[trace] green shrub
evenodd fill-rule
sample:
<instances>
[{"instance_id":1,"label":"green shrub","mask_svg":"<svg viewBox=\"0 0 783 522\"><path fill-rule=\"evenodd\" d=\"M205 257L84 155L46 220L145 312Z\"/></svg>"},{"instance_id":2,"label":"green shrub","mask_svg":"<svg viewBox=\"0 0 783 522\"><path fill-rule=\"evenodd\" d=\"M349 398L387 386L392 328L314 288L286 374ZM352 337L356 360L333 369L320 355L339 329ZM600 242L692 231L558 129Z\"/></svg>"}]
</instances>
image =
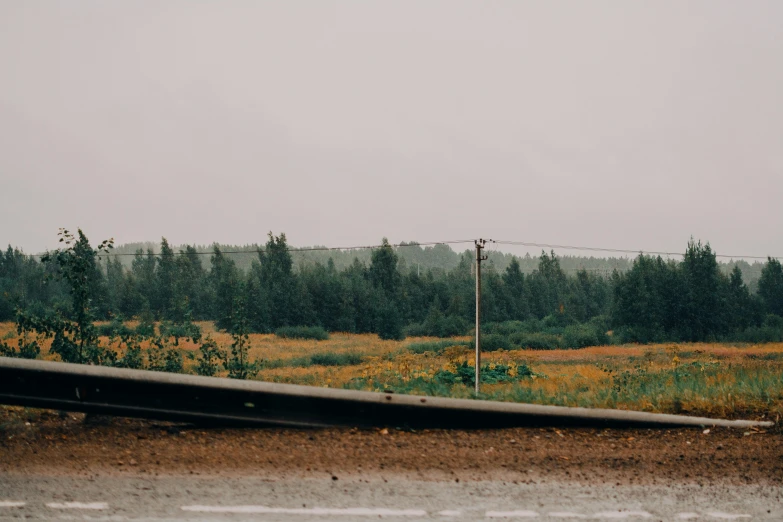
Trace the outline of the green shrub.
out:
<instances>
[{"instance_id":1,"label":"green shrub","mask_svg":"<svg viewBox=\"0 0 783 522\"><path fill-rule=\"evenodd\" d=\"M598 327L588 324L583 324L579 325L572 325L565 328L562 338L562 347L575 349L593 346L605 345L609 343L609 338L605 331L601 331Z\"/></svg>"},{"instance_id":2,"label":"green shrub","mask_svg":"<svg viewBox=\"0 0 783 522\"><path fill-rule=\"evenodd\" d=\"M196 374L203 376L214 376L219 370L221 362L226 360L226 354L209 335L200 345L196 369Z\"/></svg>"},{"instance_id":3,"label":"green shrub","mask_svg":"<svg viewBox=\"0 0 783 522\"><path fill-rule=\"evenodd\" d=\"M561 340L560 336L546 333L521 333L513 334L509 337L510 343L515 347L537 350L553 350L561 348Z\"/></svg>"},{"instance_id":4,"label":"green shrub","mask_svg":"<svg viewBox=\"0 0 783 522\"><path fill-rule=\"evenodd\" d=\"M144 362L141 348L137 338L133 336L125 336L120 344L125 344L125 352L122 358L119 359L116 364L117 367L133 369L144 369Z\"/></svg>"},{"instance_id":5,"label":"green shrub","mask_svg":"<svg viewBox=\"0 0 783 522\"><path fill-rule=\"evenodd\" d=\"M28 359L36 359L40 354L40 347L37 341L26 342L20 337L18 340L18 349L1 341L0 342L0 356L9 357Z\"/></svg>"},{"instance_id":6,"label":"green shrub","mask_svg":"<svg viewBox=\"0 0 783 522\"><path fill-rule=\"evenodd\" d=\"M480 379L482 383L491 384L505 382L511 382L523 379L532 376L533 372L525 363L517 365L517 374L514 376L510 375L510 367L502 364L490 365L488 364L481 367L481 375ZM470 366L466 361L461 364L456 366L454 373L448 370L439 370L433 378L434 382L450 386L459 383L472 388L475 384L475 366Z\"/></svg>"},{"instance_id":7,"label":"green shrub","mask_svg":"<svg viewBox=\"0 0 783 522\"><path fill-rule=\"evenodd\" d=\"M344 366L357 365L362 363L364 359L361 354L351 353L344 353L324 352L326 353L313 354L310 358L310 365L333 366Z\"/></svg>"},{"instance_id":8,"label":"green shrub","mask_svg":"<svg viewBox=\"0 0 783 522\"><path fill-rule=\"evenodd\" d=\"M284 327L278 328L275 332L275 336L282 338L301 339L324 340L330 339L328 332L319 326L310 327L302 326L293 326L291 327Z\"/></svg>"},{"instance_id":9,"label":"green shrub","mask_svg":"<svg viewBox=\"0 0 783 522\"><path fill-rule=\"evenodd\" d=\"M177 323L173 323L169 321L164 321L159 325L160 335L164 337L174 337L174 346L178 346L178 342L180 338L191 339L194 343L198 343L201 340L202 332L201 328L197 325L191 322Z\"/></svg>"},{"instance_id":10,"label":"green shrub","mask_svg":"<svg viewBox=\"0 0 783 522\"><path fill-rule=\"evenodd\" d=\"M100 325L97 328L99 336L112 337L125 337L133 333L131 329L127 326L124 323L120 318L115 318L108 323Z\"/></svg>"},{"instance_id":11,"label":"green shrub","mask_svg":"<svg viewBox=\"0 0 783 522\"><path fill-rule=\"evenodd\" d=\"M380 339L385 340L403 340L406 336L402 326L402 318L397 306L392 303L386 303L379 308L377 312L376 323L377 332Z\"/></svg>"},{"instance_id":12,"label":"green shrub","mask_svg":"<svg viewBox=\"0 0 783 522\"><path fill-rule=\"evenodd\" d=\"M490 323L482 325L482 331L488 334L498 334L508 336L512 334L521 332L530 333L541 331L542 325L540 322L534 319L523 321L510 321Z\"/></svg>"},{"instance_id":13,"label":"green shrub","mask_svg":"<svg viewBox=\"0 0 783 522\"><path fill-rule=\"evenodd\" d=\"M153 318L150 312L144 312L141 317L139 323L135 329L135 334L140 336L144 338L153 338L156 334L156 330Z\"/></svg>"},{"instance_id":14,"label":"green shrub","mask_svg":"<svg viewBox=\"0 0 783 522\"><path fill-rule=\"evenodd\" d=\"M645 344L657 343L664 342L667 337L664 331L658 328L634 327L621 327L615 331L615 336L620 344L634 343Z\"/></svg>"},{"instance_id":15,"label":"green shrub","mask_svg":"<svg viewBox=\"0 0 783 522\"><path fill-rule=\"evenodd\" d=\"M743 331L731 335L727 340L735 342L740 342L757 344L775 342L783 342L783 318L776 315L768 315L765 319L761 326L752 326L747 328Z\"/></svg>"},{"instance_id":16,"label":"green shrub","mask_svg":"<svg viewBox=\"0 0 783 522\"><path fill-rule=\"evenodd\" d=\"M431 353L440 354L447 348L453 346L469 346L471 345L470 341L448 340L443 340L441 341L436 341L412 343L408 344L406 347L409 351L416 354Z\"/></svg>"},{"instance_id":17,"label":"green shrub","mask_svg":"<svg viewBox=\"0 0 783 522\"><path fill-rule=\"evenodd\" d=\"M469 329L467 322L463 319L457 316L447 316L431 314L423 323L413 323L405 328L406 335L412 337L439 337L443 338L464 335Z\"/></svg>"},{"instance_id":18,"label":"green shrub","mask_svg":"<svg viewBox=\"0 0 783 522\"><path fill-rule=\"evenodd\" d=\"M512 348L513 346L508 337L500 334L485 334L481 336L481 352L493 352L502 349L507 350ZM470 342L471 348L475 349L475 339Z\"/></svg>"}]
</instances>

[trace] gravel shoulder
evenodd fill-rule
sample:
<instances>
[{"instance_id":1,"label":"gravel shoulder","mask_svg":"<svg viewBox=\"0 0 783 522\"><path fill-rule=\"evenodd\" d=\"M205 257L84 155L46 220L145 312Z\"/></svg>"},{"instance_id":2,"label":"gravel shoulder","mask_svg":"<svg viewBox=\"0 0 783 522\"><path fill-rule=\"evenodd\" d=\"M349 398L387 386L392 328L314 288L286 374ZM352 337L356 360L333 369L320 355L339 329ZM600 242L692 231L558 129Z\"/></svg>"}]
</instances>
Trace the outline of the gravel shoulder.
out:
<instances>
[{"instance_id":1,"label":"gravel shoulder","mask_svg":"<svg viewBox=\"0 0 783 522\"><path fill-rule=\"evenodd\" d=\"M459 481L499 481L525 484L552 483L643 485L692 484L696 485L747 484L778 486L783 485L783 436L777 427L771 430L691 429L645 430L551 429L529 428L465 431L424 431L335 429L313 430L267 429L217 429L120 418L86 418L82 415L6 408L0 410L0 471L10 474L95 477L195 475L205 477L251 477L279 480L289 479Z\"/></svg>"}]
</instances>

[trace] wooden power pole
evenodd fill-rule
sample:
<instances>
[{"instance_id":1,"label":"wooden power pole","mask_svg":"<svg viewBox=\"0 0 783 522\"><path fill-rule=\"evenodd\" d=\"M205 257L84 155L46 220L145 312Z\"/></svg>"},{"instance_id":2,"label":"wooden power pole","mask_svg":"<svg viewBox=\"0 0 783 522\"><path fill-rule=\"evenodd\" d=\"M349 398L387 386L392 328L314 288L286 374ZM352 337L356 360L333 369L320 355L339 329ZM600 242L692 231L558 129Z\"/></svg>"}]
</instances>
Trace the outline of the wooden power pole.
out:
<instances>
[{"instance_id":1,"label":"wooden power pole","mask_svg":"<svg viewBox=\"0 0 783 522\"><path fill-rule=\"evenodd\" d=\"M480 378L481 350L480 346L481 336L481 331L480 327L481 323L481 262L487 259L487 256L483 256L481 252L485 245L485 240L479 239L475 241L476 251L476 303L475 336L475 393L478 394L480 390Z\"/></svg>"}]
</instances>

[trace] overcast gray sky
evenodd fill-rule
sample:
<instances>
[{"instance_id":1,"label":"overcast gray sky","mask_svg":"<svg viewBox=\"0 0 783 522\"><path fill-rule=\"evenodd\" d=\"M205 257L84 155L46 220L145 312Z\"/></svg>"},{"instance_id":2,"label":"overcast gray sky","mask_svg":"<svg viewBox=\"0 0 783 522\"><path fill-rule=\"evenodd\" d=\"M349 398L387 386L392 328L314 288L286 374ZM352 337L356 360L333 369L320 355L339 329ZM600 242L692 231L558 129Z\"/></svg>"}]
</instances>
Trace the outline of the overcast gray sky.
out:
<instances>
[{"instance_id":1,"label":"overcast gray sky","mask_svg":"<svg viewBox=\"0 0 783 522\"><path fill-rule=\"evenodd\" d=\"M623 248L682 251L690 235L709 241L720 254L783 255L783 1L453 1L231 1L46 1L0 0L0 241L33 252L56 246L57 227L82 227L94 242L113 236L118 243L166 238L175 243L247 243L264 241L266 231L285 232L293 245L347 245L377 243L380 238L426 241L477 237Z\"/></svg>"}]
</instances>

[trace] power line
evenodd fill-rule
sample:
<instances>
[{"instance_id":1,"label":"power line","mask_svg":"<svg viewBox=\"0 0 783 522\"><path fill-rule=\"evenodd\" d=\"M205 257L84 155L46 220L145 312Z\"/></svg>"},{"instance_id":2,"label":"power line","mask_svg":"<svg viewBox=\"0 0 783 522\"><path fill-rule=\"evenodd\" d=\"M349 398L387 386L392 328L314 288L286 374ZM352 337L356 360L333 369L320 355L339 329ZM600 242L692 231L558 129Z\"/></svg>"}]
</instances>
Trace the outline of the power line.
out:
<instances>
[{"instance_id":1,"label":"power line","mask_svg":"<svg viewBox=\"0 0 783 522\"><path fill-rule=\"evenodd\" d=\"M488 239L486 242L503 245L595 252L638 255L685 256L680 252L657 251L568 245L505 240L496 240ZM337 251L350 251L383 248L382 244L375 245L365 245L334 247L307 247L301 248L289 247L284 250L291 253L302 252ZM451 240L424 242L398 243L388 245L396 248L475 243L474 239L463 239L459 240ZM783 256L734 255L720 254L714 254L716 258L735 259L750 259L761 260L772 259L783 260ZM269 249L259 247L259 248L251 250L220 251L224 255L255 254L265 252ZM180 250L172 255L213 255L213 251L184 252ZM100 257L116 257L137 256L139 253L104 253ZM151 252L149 250L142 255L163 256L161 252ZM40 257L46 254L25 254L30 257ZM489 254L503 254L500 252L492 249Z\"/></svg>"},{"instance_id":2,"label":"power line","mask_svg":"<svg viewBox=\"0 0 783 522\"><path fill-rule=\"evenodd\" d=\"M565 249L583 251L590 251L612 253L639 254L654 255L664 255L685 256L680 252L650 251L596 247L592 247L565 245L548 244L517 241L495 240L489 240L498 244L555 249ZM769 258L776 259L783 259L783 256L734 255L715 254L715 257L737 259L741 258L750 259L758 259L765 260Z\"/></svg>"},{"instance_id":3,"label":"power line","mask_svg":"<svg viewBox=\"0 0 783 522\"><path fill-rule=\"evenodd\" d=\"M332 251L346 251L372 249L382 248L387 245L380 244L378 245L368 245L341 247L306 247L302 248L288 247L283 251L292 253L301 252ZM416 243L418 242L390 244L388 246L397 248L430 246L469 243L473 243L474 240L453 240L426 242ZM267 252L268 248L259 248L248 250L221 251L221 255L248 254L256 254L260 252ZM173 255L213 255L215 251L204 251L186 252L181 250L177 252L172 252ZM132 253L109 253L98 254L102 257L138 256L138 252ZM162 256L163 254L159 252L148 251L142 253L143 256L151 255L156 256ZM32 257L41 257L47 254L26 254Z\"/></svg>"}]
</instances>

